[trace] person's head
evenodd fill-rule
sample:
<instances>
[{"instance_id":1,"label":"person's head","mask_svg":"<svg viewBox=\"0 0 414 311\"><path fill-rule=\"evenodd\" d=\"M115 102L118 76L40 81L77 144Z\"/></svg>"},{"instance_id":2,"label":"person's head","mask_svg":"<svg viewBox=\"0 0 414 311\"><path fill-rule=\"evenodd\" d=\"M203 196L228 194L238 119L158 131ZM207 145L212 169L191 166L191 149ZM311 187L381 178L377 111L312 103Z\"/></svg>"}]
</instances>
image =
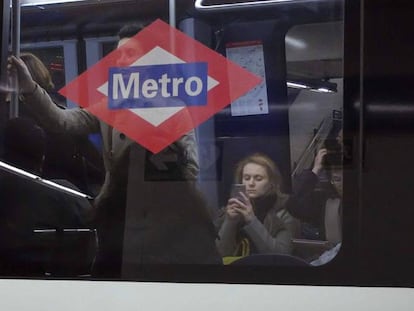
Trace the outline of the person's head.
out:
<instances>
[{"instance_id":1,"label":"person's head","mask_svg":"<svg viewBox=\"0 0 414 311\"><path fill-rule=\"evenodd\" d=\"M235 172L235 182L244 184L246 187L247 194L250 199L255 199L267 195L275 194L279 196L281 192L280 190L282 183L282 176L276 164L267 156L263 154L257 153L243 159L237 164Z\"/></svg>"},{"instance_id":2,"label":"person's head","mask_svg":"<svg viewBox=\"0 0 414 311\"><path fill-rule=\"evenodd\" d=\"M342 197L343 193L343 173L342 168L332 168L329 173L330 177L330 181L338 196L341 197Z\"/></svg>"},{"instance_id":3,"label":"person's head","mask_svg":"<svg viewBox=\"0 0 414 311\"><path fill-rule=\"evenodd\" d=\"M328 170L333 169L337 169L342 167L343 147L343 135L342 122L334 121L331 129L328 134L326 139L324 142L324 146L327 150L327 153L323 160L323 164L324 168Z\"/></svg>"},{"instance_id":4,"label":"person's head","mask_svg":"<svg viewBox=\"0 0 414 311\"><path fill-rule=\"evenodd\" d=\"M4 134L4 158L6 162L25 170L35 173L40 173L44 159L46 144L46 136L44 130L37 125L33 120L26 118L15 118L7 121L6 124Z\"/></svg>"},{"instance_id":5,"label":"person's head","mask_svg":"<svg viewBox=\"0 0 414 311\"><path fill-rule=\"evenodd\" d=\"M118 35L119 40L117 46L118 48L124 45L128 42L128 46L125 46L122 50L118 59L117 64L119 66L128 66L136 60L138 55L140 55L142 48L138 40L129 40L134 36L143 29L143 25L134 23L125 25L119 30Z\"/></svg>"},{"instance_id":6,"label":"person's head","mask_svg":"<svg viewBox=\"0 0 414 311\"><path fill-rule=\"evenodd\" d=\"M26 65L34 81L40 86L44 89L49 92L53 90L54 86L50 72L44 64L38 57L31 53L23 52L25 53L21 53L20 57Z\"/></svg>"}]
</instances>

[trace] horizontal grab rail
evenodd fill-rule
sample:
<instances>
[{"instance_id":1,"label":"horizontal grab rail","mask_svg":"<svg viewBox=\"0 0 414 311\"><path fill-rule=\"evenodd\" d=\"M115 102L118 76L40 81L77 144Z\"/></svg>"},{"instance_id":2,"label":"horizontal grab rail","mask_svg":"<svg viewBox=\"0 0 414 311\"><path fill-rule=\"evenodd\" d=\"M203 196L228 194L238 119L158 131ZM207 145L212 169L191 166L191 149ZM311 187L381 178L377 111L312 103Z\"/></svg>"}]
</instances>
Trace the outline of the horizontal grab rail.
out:
<instances>
[{"instance_id":1,"label":"horizontal grab rail","mask_svg":"<svg viewBox=\"0 0 414 311\"><path fill-rule=\"evenodd\" d=\"M235 9L240 8L245 8L249 7L262 8L277 5L291 3L297 4L301 3L320 2L322 0L269 0L240 2L236 3L212 4L204 4L205 0L196 0L195 5L195 9L202 11L218 11Z\"/></svg>"}]
</instances>

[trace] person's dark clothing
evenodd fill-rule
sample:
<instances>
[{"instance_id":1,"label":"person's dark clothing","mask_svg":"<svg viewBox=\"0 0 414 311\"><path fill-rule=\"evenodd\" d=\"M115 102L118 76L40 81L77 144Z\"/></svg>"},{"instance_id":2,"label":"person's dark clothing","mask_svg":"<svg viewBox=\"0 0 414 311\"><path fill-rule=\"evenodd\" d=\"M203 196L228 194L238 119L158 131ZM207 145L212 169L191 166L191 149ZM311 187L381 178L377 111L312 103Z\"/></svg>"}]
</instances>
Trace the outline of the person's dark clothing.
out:
<instances>
[{"instance_id":1,"label":"person's dark clothing","mask_svg":"<svg viewBox=\"0 0 414 311\"><path fill-rule=\"evenodd\" d=\"M89 140L87 135L75 135L71 133L53 131L43 126L37 122L38 125L43 128L46 134L46 142L45 159L43 164L42 177L48 179L61 179L69 181L82 191L92 195L97 195L96 190L102 185L104 178L104 169L102 156ZM19 107L20 111L20 116L28 117L34 120L36 119L30 109L25 105L21 104ZM66 109L64 106L59 104L54 100L53 103L62 110Z\"/></svg>"},{"instance_id":2,"label":"person's dark clothing","mask_svg":"<svg viewBox=\"0 0 414 311\"><path fill-rule=\"evenodd\" d=\"M0 270L2 274L28 276L45 275L45 266L48 261L47 255L39 245L33 229L54 229L58 232L65 228L83 228L87 223L90 206L88 200L73 197L56 190L48 188L31 180L5 172L0 172L0 253ZM58 183L75 188L72 184L66 181L55 181Z\"/></svg>"},{"instance_id":3,"label":"person's dark clothing","mask_svg":"<svg viewBox=\"0 0 414 311\"><path fill-rule=\"evenodd\" d=\"M127 237L128 241L124 243L126 205L127 207L128 171L129 163L128 159L123 159L120 166L115 170L116 174L112 176L117 181L111 184L116 185L116 189L108 189L112 194L101 201L96 220L99 238L99 249L98 256L95 266L94 276L111 279L121 277L130 278L139 277L143 264L221 264L221 260L215 245L216 232L202 199L199 195L191 182L161 182L156 187L150 182L141 187L139 192L144 192L147 199L139 204L133 204L134 214L133 219L128 219L128 223L134 223L134 234ZM129 255L127 262L123 257L126 251ZM122 266L125 270L122 275ZM133 257L131 262L131 252Z\"/></svg>"},{"instance_id":4,"label":"person's dark clothing","mask_svg":"<svg viewBox=\"0 0 414 311\"><path fill-rule=\"evenodd\" d=\"M215 245L217 234L211 218L207 210L205 203L195 187L187 182L166 183L158 188L149 186L146 190L151 200L141 207L134 226L142 234L136 236L137 253L140 253L140 261L135 264L221 264L221 259ZM162 193L160 196L160 188Z\"/></svg>"},{"instance_id":5,"label":"person's dark clothing","mask_svg":"<svg viewBox=\"0 0 414 311\"><path fill-rule=\"evenodd\" d=\"M302 221L302 234L304 238L319 239L325 239L325 206L328 199L338 197L338 194L328 180L321 182L317 175L316 175L310 170L304 170L300 175L295 178L292 194L286 208L293 216Z\"/></svg>"},{"instance_id":6,"label":"person's dark clothing","mask_svg":"<svg viewBox=\"0 0 414 311\"><path fill-rule=\"evenodd\" d=\"M102 157L86 136L76 136L64 133L57 133L50 131L46 131L46 147L45 160L43 166L42 176L47 179L53 179L62 178L69 181L74 184L82 191L92 195L97 194L95 188L99 188L103 182L104 172Z\"/></svg>"}]
</instances>

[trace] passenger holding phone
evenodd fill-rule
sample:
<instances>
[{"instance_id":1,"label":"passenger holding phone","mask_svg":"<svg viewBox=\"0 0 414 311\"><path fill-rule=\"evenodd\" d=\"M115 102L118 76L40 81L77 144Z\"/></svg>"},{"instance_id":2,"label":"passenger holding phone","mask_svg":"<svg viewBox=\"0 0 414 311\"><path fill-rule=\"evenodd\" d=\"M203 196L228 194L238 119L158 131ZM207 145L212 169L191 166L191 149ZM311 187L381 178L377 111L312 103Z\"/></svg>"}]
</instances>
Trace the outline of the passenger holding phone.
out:
<instances>
[{"instance_id":1,"label":"passenger holding phone","mask_svg":"<svg viewBox=\"0 0 414 311\"><path fill-rule=\"evenodd\" d=\"M274 162L266 155L257 153L243 159L237 164L235 172L235 182L244 185L245 191L239 186L238 193L234 190L219 220L219 237L216 244L222 256L243 256L251 254L290 254L292 250L292 239L298 227L297 220L291 216L285 208L289 196L281 192L282 177L279 170Z\"/></svg>"}]
</instances>

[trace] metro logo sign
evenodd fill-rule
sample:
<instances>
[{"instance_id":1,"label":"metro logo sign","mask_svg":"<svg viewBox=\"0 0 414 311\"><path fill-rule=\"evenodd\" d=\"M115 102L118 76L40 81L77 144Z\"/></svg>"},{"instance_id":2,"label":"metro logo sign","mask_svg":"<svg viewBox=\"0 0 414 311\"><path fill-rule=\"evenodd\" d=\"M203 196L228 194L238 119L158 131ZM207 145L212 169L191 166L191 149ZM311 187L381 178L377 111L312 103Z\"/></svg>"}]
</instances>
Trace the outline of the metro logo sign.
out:
<instances>
[{"instance_id":1,"label":"metro logo sign","mask_svg":"<svg viewBox=\"0 0 414 311\"><path fill-rule=\"evenodd\" d=\"M198 42L160 20L157 20L63 88L60 93L152 152L157 153L246 93L260 83L260 78L254 75Z\"/></svg>"},{"instance_id":2,"label":"metro logo sign","mask_svg":"<svg viewBox=\"0 0 414 311\"><path fill-rule=\"evenodd\" d=\"M175 64L163 65L141 66L134 66L123 68L110 68L109 75L109 96L108 94L109 107L114 109L125 108L163 107L161 99L171 98L180 99L180 101L171 101L166 104L169 106L182 106L203 105L207 105L207 63L191 63L189 64Z\"/></svg>"}]
</instances>

